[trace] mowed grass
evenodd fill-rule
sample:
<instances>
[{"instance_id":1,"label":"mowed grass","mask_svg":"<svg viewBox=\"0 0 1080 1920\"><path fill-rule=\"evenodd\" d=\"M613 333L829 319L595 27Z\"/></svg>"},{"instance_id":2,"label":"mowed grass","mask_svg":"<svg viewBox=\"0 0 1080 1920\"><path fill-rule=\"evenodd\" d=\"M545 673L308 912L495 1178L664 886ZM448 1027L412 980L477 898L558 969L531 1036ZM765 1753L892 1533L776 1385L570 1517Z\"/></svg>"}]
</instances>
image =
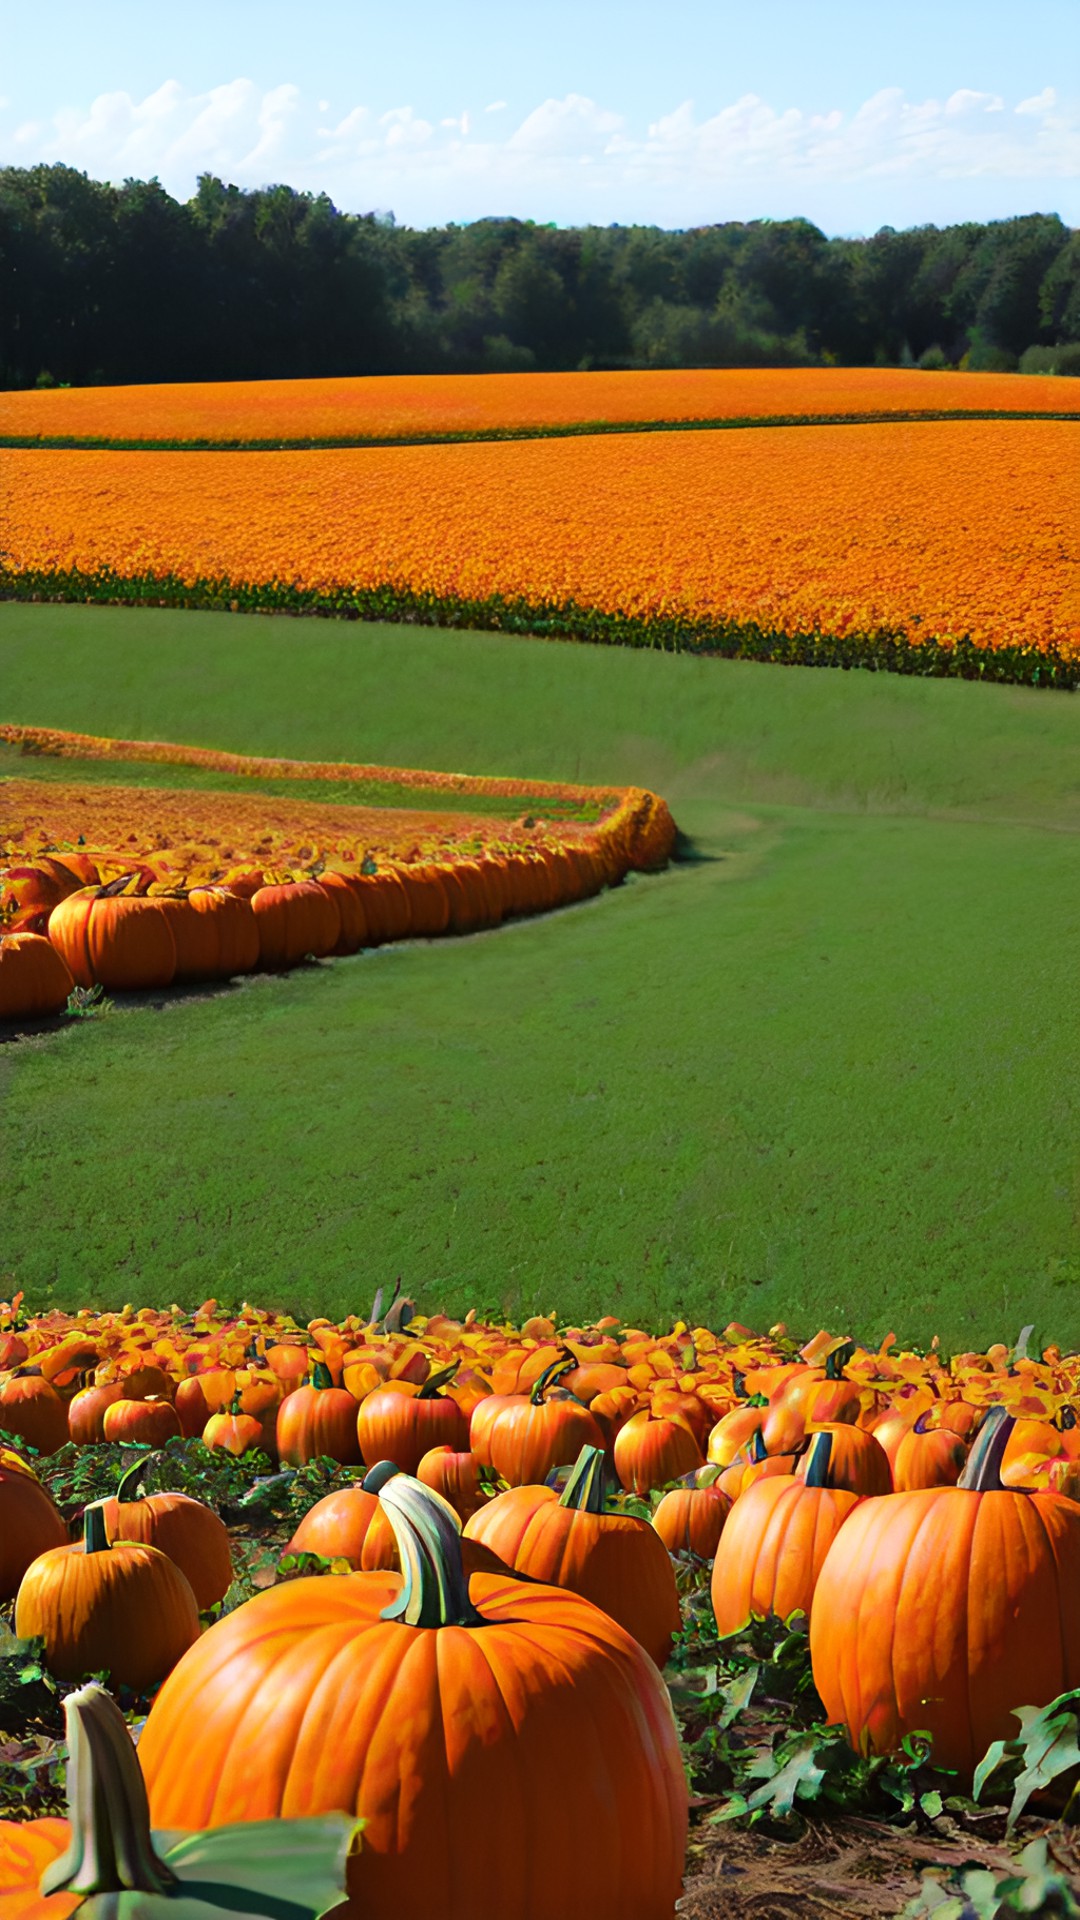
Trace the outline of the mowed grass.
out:
<instances>
[{"instance_id":1,"label":"mowed grass","mask_svg":"<svg viewBox=\"0 0 1080 1920\"><path fill-rule=\"evenodd\" d=\"M408 945L200 995L124 1004L108 1017L0 1048L0 1259L37 1306L248 1298L309 1314L360 1311L395 1274L425 1306L622 1314L627 1321L850 1327L865 1337L980 1345L1034 1320L1043 1336L1080 1343L1079 1124L1080 702L1062 694L589 649L479 635L282 619L10 604L0 606L2 719L255 752L655 787L669 798L694 857L586 905L464 941Z\"/></svg>"}]
</instances>

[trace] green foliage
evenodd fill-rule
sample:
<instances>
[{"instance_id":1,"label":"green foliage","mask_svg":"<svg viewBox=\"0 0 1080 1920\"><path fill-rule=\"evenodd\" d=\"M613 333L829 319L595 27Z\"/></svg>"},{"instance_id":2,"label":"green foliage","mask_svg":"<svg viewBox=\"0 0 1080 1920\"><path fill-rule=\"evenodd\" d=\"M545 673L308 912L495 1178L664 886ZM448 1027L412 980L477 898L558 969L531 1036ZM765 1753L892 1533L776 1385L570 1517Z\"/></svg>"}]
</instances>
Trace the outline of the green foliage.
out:
<instances>
[{"instance_id":1,"label":"green foliage","mask_svg":"<svg viewBox=\"0 0 1080 1920\"><path fill-rule=\"evenodd\" d=\"M105 994L104 988L98 983L89 988L75 986L69 994L64 1012L66 1017L74 1019L84 1019L105 1015L113 1009L113 1002Z\"/></svg>"},{"instance_id":2,"label":"green foliage","mask_svg":"<svg viewBox=\"0 0 1080 1920\"><path fill-rule=\"evenodd\" d=\"M694 857L581 906L464 942L411 943L156 1010L128 996L108 1021L0 1051L3 1260L36 1308L252 1297L307 1318L368 1308L374 1275L400 1274L422 1310L548 1311L554 1302L568 1322L610 1312L647 1327L725 1319L857 1327L863 1336L971 1349L1035 1319L1047 1339L1080 1341L1074 1221L1076 1000L1045 964L1074 943L1079 703L1022 690L849 673L776 672L751 664L600 648L547 647L505 636L197 614L0 605L0 677L10 720L325 759L363 758L538 779L643 782L667 795ZM79 1043L78 1097L68 1051Z\"/></svg>"},{"instance_id":3,"label":"green foliage","mask_svg":"<svg viewBox=\"0 0 1080 1920\"><path fill-rule=\"evenodd\" d=\"M1054 346L1033 346L1027 349L1020 358L1019 369L1020 373L1079 377L1080 373L1080 342L1072 341Z\"/></svg>"},{"instance_id":4,"label":"green foliage","mask_svg":"<svg viewBox=\"0 0 1080 1920\"><path fill-rule=\"evenodd\" d=\"M975 1801L980 1799L984 1788L993 1779L999 1793L1004 1782L995 1777L1004 1771L1014 1788L1006 1826L1010 1833L1033 1795L1057 1787L1059 1801L1064 1799L1063 1818L1069 1818L1080 1791L1080 1689L1061 1695L1041 1709L1027 1707L1016 1709L1015 1717L1020 1721L1020 1732L1014 1739L994 1741L975 1772L973 1787Z\"/></svg>"},{"instance_id":5,"label":"green foliage","mask_svg":"<svg viewBox=\"0 0 1080 1920\"><path fill-rule=\"evenodd\" d=\"M1009 1915L1061 1916L1063 1920L1075 1920L1080 1911L1069 1875L1051 1860L1048 1839L1043 1835L1031 1841L1018 1856L1013 1871L974 1867L948 1873L932 1869L925 1872L921 1891L905 1907L899 1920L1006 1920Z\"/></svg>"}]
</instances>

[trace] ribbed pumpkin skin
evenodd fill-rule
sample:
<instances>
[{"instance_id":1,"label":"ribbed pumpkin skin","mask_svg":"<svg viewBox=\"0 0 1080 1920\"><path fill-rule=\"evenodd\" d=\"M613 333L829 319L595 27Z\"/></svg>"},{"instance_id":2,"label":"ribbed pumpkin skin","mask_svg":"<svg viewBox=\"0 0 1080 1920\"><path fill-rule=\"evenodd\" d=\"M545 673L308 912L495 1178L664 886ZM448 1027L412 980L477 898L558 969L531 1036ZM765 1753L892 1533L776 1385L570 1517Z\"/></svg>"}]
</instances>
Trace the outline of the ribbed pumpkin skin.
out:
<instances>
[{"instance_id":1,"label":"ribbed pumpkin skin","mask_svg":"<svg viewBox=\"0 0 1080 1920\"><path fill-rule=\"evenodd\" d=\"M814 1678L830 1719L847 1726L852 1745L864 1752L890 1752L907 1732L925 1729L932 1734L935 1763L968 1778L993 1739L1015 1737L1017 1705L1039 1706L1080 1685L1080 1508L1060 1495L948 1488L917 1491L864 1502L843 1528L824 1562L810 1631Z\"/></svg>"},{"instance_id":2,"label":"ribbed pumpkin skin","mask_svg":"<svg viewBox=\"0 0 1080 1920\"><path fill-rule=\"evenodd\" d=\"M884 1495L893 1491L892 1471L884 1449L871 1433L847 1423L822 1423L814 1429L831 1435L829 1470L831 1483L836 1487L843 1487L862 1496ZM808 1456L804 1456L797 1470L801 1478L805 1475Z\"/></svg>"},{"instance_id":3,"label":"ribbed pumpkin skin","mask_svg":"<svg viewBox=\"0 0 1080 1920\"><path fill-rule=\"evenodd\" d=\"M328 892L312 880L262 887L252 896L251 905L259 931L259 965L265 968L279 970L294 966L309 953L319 957L333 953L340 937L341 923L337 905Z\"/></svg>"},{"instance_id":4,"label":"ribbed pumpkin skin","mask_svg":"<svg viewBox=\"0 0 1080 1920\"><path fill-rule=\"evenodd\" d=\"M327 870L320 875L318 884L334 903L339 915L339 935L334 951L339 954L347 955L357 952L367 942L367 924L364 911L362 892L355 878L334 870Z\"/></svg>"},{"instance_id":5,"label":"ribbed pumpkin skin","mask_svg":"<svg viewBox=\"0 0 1080 1920\"><path fill-rule=\"evenodd\" d=\"M446 1443L459 1450L468 1448L469 1424L455 1400L447 1395L436 1394L426 1399L391 1389L377 1389L367 1395L360 1405L356 1417L357 1434L364 1461L369 1468L383 1460L393 1461L401 1471L414 1475L421 1459L431 1448Z\"/></svg>"},{"instance_id":6,"label":"ribbed pumpkin skin","mask_svg":"<svg viewBox=\"0 0 1080 1920\"><path fill-rule=\"evenodd\" d=\"M104 1415L109 1406L123 1398L125 1390L121 1381L89 1385L76 1394L68 1404L68 1422L70 1439L77 1445L99 1444L104 1441Z\"/></svg>"},{"instance_id":7,"label":"ribbed pumpkin skin","mask_svg":"<svg viewBox=\"0 0 1080 1920\"><path fill-rule=\"evenodd\" d=\"M28 1567L40 1554L67 1543L68 1535L63 1519L48 1494L31 1475L20 1470L10 1470L0 1465L0 1602L13 1598Z\"/></svg>"},{"instance_id":8,"label":"ribbed pumpkin skin","mask_svg":"<svg viewBox=\"0 0 1080 1920\"><path fill-rule=\"evenodd\" d=\"M467 1523L464 1535L490 1548L506 1565L535 1579L577 1593L603 1609L641 1644L659 1668L666 1662L680 1621L678 1595L670 1556L650 1523L627 1515L594 1513L560 1505L557 1493L549 1487L525 1486L499 1494Z\"/></svg>"},{"instance_id":9,"label":"ribbed pumpkin skin","mask_svg":"<svg viewBox=\"0 0 1080 1920\"><path fill-rule=\"evenodd\" d=\"M714 1557L732 1502L717 1486L694 1488L674 1488L664 1495L652 1516L652 1524L669 1552L688 1551L707 1561Z\"/></svg>"},{"instance_id":10,"label":"ribbed pumpkin skin","mask_svg":"<svg viewBox=\"0 0 1080 1920\"><path fill-rule=\"evenodd\" d=\"M142 1692L162 1678L199 1636L198 1610L193 1592L182 1572L165 1554L152 1547L123 1542L105 1551L87 1554L81 1542L53 1548L33 1562L19 1587L15 1610L15 1629L18 1637L44 1636L49 1670L59 1678L73 1680L86 1673L110 1669L113 1681Z\"/></svg>"},{"instance_id":11,"label":"ribbed pumpkin skin","mask_svg":"<svg viewBox=\"0 0 1080 1920\"><path fill-rule=\"evenodd\" d=\"M31 933L17 933L0 937L0 1020L28 1017L46 1017L63 1011L75 983L65 960L46 937Z\"/></svg>"},{"instance_id":12,"label":"ribbed pumpkin skin","mask_svg":"<svg viewBox=\"0 0 1080 1920\"><path fill-rule=\"evenodd\" d=\"M646 1411L633 1416L619 1431L614 1444L615 1467L623 1487L642 1495L701 1467L704 1463L702 1452L692 1431L680 1420L651 1417Z\"/></svg>"},{"instance_id":13,"label":"ribbed pumpkin skin","mask_svg":"<svg viewBox=\"0 0 1080 1920\"><path fill-rule=\"evenodd\" d=\"M312 1552L326 1557L348 1559L355 1570L374 1571L395 1569L399 1563L393 1530L376 1495L355 1487L340 1490L325 1496L313 1506L301 1521L289 1544L288 1552Z\"/></svg>"},{"instance_id":14,"label":"ribbed pumpkin skin","mask_svg":"<svg viewBox=\"0 0 1080 1920\"><path fill-rule=\"evenodd\" d=\"M110 1443L143 1443L155 1447L163 1446L168 1439L182 1436L181 1420L170 1400L139 1400L120 1398L105 1409L102 1424L103 1438Z\"/></svg>"},{"instance_id":15,"label":"ribbed pumpkin skin","mask_svg":"<svg viewBox=\"0 0 1080 1920\"><path fill-rule=\"evenodd\" d=\"M896 1491L903 1492L955 1484L963 1471L968 1451L967 1443L958 1435L943 1427L919 1432L914 1429L906 1434L898 1446L893 1463L893 1474Z\"/></svg>"},{"instance_id":16,"label":"ribbed pumpkin skin","mask_svg":"<svg viewBox=\"0 0 1080 1920\"><path fill-rule=\"evenodd\" d=\"M345 1388L303 1386L288 1394L279 1407L276 1422L276 1442L282 1466L300 1466L315 1458L325 1456L344 1464L360 1465L363 1461L356 1426L357 1404Z\"/></svg>"},{"instance_id":17,"label":"ribbed pumpkin skin","mask_svg":"<svg viewBox=\"0 0 1080 1920\"><path fill-rule=\"evenodd\" d=\"M42 1920L64 1920L83 1903L83 1896L74 1894L40 1895L39 1886L43 1873L69 1847L72 1827L66 1818L46 1817L27 1821L0 1821L0 1920Z\"/></svg>"},{"instance_id":18,"label":"ribbed pumpkin skin","mask_svg":"<svg viewBox=\"0 0 1080 1920\"><path fill-rule=\"evenodd\" d=\"M253 970L259 959L259 930L250 902L222 888L207 887L192 890L186 897L162 897L158 902L170 924L176 949L176 980L226 978Z\"/></svg>"},{"instance_id":19,"label":"ribbed pumpkin skin","mask_svg":"<svg viewBox=\"0 0 1080 1920\"><path fill-rule=\"evenodd\" d=\"M735 1633L753 1616L764 1617L773 1614L784 1620L797 1609L812 1618L820 1575L834 1539L860 1500L850 1490L808 1486L793 1474L761 1478L738 1497L727 1520L716 1551L711 1582L712 1603L720 1635Z\"/></svg>"},{"instance_id":20,"label":"ribbed pumpkin skin","mask_svg":"<svg viewBox=\"0 0 1080 1920\"><path fill-rule=\"evenodd\" d=\"M163 1553L181 1570L193 1591L198 1609L203 1612L223 1597L232 1580L231 1550L227 1530L217 1514L198 1500L179 1492L156 1493L134 1501L107 1500L102 1504L106 1530L110 1543L120 1540L151 1546Z\"/></svg>"},{"instance_id":21,"label":"ribbed pumpkin skin","mask_svg":"<svg viewBox=\"0 0 1080 1920\"><path fill-rule=\"evenodd\" d=\"M53 910L48 923L48 938L66 963L76 983L87 988L99 984L109 991L160 988L170 984L175 974L176 952L172 931L158 901L142 897L100 896L95 888L70 895Z\"/></svg>"},{"instance_id":22,"label":"ribbed pumpkin skin","mask_svg":"<svg viewBox=\"0 0 1080 1920\"><path fill-rule=\"evenodd\" d=\"M173 1673L152 1706L139 1748L155 1827L192 1827L329 1810L364 1811L363 1847L349 1866L349 1915L362 1920L474 1920L481 1909L507 1920L566 1920L657 1920L672 1913L681 1887L687 1824L686 1789L670 1702L656 1670L636 1642L599 1610L569 1592L475 1573L469 1597L485 1618L482 1626L417 1629L377 1618L401 1588L393 1573L299 1580L265 1592L210 1629ZM554 1893L547 1863L557 1833L560 1858L574 1862ZM484 1807L483 1864L478 1870L476 1808Z\"/></svg>"},{"instance_id":23,"label":"ribbed pumpkin skin","mask_svg":"<svg viewBox=\"0 0 1080 1920\"><path fill-rule=\"evenodd\" d=\"M482 1401L471 1418L469 1444L480 1462L491 1465L510 1487L541 1484L554 1467L574 1463L583 1445L604 1446L603 1435L592 1413L568 1399L547 1398L534 1405L528 1394L499 1396L503 1404L491 1417L482 1413L486 1403Z\"/></svg>"},{"instance_id":24,"label":"ribbed pumpkin skin","mask_svg":"<svg viewBox=\"0 0 1080 1920\"><path fill-rule=\"evenodd\" d=\"M39 1374L12 1375L0 1388L0 1442L4 1433L22 1439L43 1455L52 1455L69 1439L67 1409L56 1389Z\"/></svg>"},{"instance_id":25,"label":"ribbed pumpkin skin","mask_svg":"<svg viewBox=\"0 0 1080 1920\"><path fill-rule=\"evenodd\" d=\"M415 1475L421 1482L442 1495L456 1511L463 1525L488 1502L480 1483L480 1465L471 1452L456 1449L448 1444L431 1447L418 1463Z\"/></svg>"}]
</instances>

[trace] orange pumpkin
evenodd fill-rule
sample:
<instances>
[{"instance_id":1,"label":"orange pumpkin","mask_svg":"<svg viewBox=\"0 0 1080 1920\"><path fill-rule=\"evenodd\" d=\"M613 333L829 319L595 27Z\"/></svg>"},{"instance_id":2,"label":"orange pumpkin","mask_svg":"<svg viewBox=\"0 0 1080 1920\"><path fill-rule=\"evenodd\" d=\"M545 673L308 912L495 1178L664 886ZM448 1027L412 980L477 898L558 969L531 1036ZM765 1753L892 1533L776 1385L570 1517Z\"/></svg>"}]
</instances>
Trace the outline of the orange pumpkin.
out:
<instances>
[{"instance_id":1,"label":"orange pumpkin","mask_svg":"<svg viewBox=\"0 0 1080 1920\"><path fill-rule=\"evenodd\" d=\"M69 1437L67 1409L56 1389L33 1368L16 1368L0 1385L0 1435L5 1433L23 1440L40 1454L51 1455L67 1442Z\"/></svg>"},{"instance_id":2,"label":"orange pumpkin","mask_svg":"<svg viewBox=\"0 0 1080 1920\"><path fill-rule=\"evenodd\" d=\"M530 1393L491 1395L475 1408L470 1421L469 1447L481 1464L490 1466L511 1486L541 1484L556 1466L572 1464L585 1444L603 1447L603 1435L592 1413L570 1397L548 1397L576 1362L573 1356L556 1361L536 1378Z\"/></svg>"},{"instance_id":3,"label":"orange pumpkin","mask_svg":"<svg viewBox=\"0 0 1080 1920\"><path fill-rule=\"evenodd\" d=\"M893 1482L897 1492L906 1492L923 1488L956 1484L963 1470L968 1451L967 1444L959 1435L945 1428L929 1428L926 1424L926 1415L921 1415L904 1435L897 1447L893 1464Z\"/></svg>"},{"instance_id":4,"label":"orange pumpkin","mask_svg":"<svg viewBox=\"0 0 1080 1920\"><path fill-rule=\"evenodd\" d=\"M444 1443L458 1450L467 1448L470 1425L454 1398L440 1393L457 1369L453 1365L428 1377L423 1385L408 1390L400 1383L370 1392L360 1404L356 1417L356 1428L363 1459L369 1468L384 1460L392 1461L403 1473L414 1474L423 1456L433 1447Z\"/></svg>"},{"instance_id":5,"label":"orange pumpkin","mask_svg":"<svg viewBox=\"0 0 1080 1920\"><path fill-rule=\"evenodd\" d=\"M421 1459L415 1472L421 1483L431 1488L449 1502L463 1524L485 1505L488 1497L481 1482L480 1465L471 1452L456 1450L448 1443L431 1448Z\"/></svg>"},{"instance_id":6,"label":"orange pumpkin","mask_svg":"<svg viewBox=\"0 0 1080 1920\"><path fill-rule=\"evenodd\" d=\"M251 897L251 908L255 916L259 935L259 966L277 971L294 966L309 954L319 958L333 952L340 938L341 922L338 906L330 894L314 881L300 881L262 887Z\"/></svg>"},{"instance_id":7,"label":"orange pumpkin","mask_svg":"<svg viewBox=\"0 0 1080 1920\"><path fill-rule=\"evenodd\" d=\"M47 1492L21 1464L13 1468L0 1456L0 1602L13 1598L28 1567L41 1553L67 1543L68 1535L63 1519Z\"/></svg>"},{"instance_id":8,"label":"orange pumpkin","mask_svg":"<svg viewBox=\"0 0 1080 1920\"><path fill-rule=\"evenodd\" d=\"M65 962L77 984L86 988L99 984L110 991L161 988L170 984L175 974L176 950L171 927L158 901L115 890L122 882L105 888L86 888L62 900L49 917L48 938Z\"/></svg>"},{"instance_id":9,"label":"orange pumpkin","mask_svg":"<svg viewBox=\"0 0 1080 1920\"><path fill-rule=\"evenodd\" d=\"M105 1408L102 1421L103 1437L107 1442L125 1444L138 1443L160 1448L168 1439L182 1436L181 1421L171 1400L151 1398L137 1399L119 1398Z\"/></svg>"},{"instance_id":10,"label":"orange pumpkin","mask_svg":"<svg viewBox=\"0 0 1080 1920\"><path fill-rule=\"evenodd\" d=\"M718 1631L723 1636L737 1632L752 1618L773 1615L785 1620L798 1611L811 1616L815 1592L831 1543L859 1502L859 1496L845 1488L833 1486L829 1474L833 1435L821 1432L812 1441L804 1476L782 1475L764 1477L741 1493L724 1525L713 1565L711 1595Z\"/></svg>"},{"instance_id":11,"label":"orange pumpkin","mask_svg":"<svg viewBox=\"0 0 1080 1920\"><path fill-rule=\"evenodd\" d=\"M256 1416L242 1412L239 1395L236 1395L229 1409L210 1415L202 1434L203 1445L212 1450L220 1448L239 1458L245 1453L263 1449L265 1436L262 1422Z\"/></svg>"},{"instance_id":12,"label":"orange pumpkin","mask_svg":"<svg viewBox=\"0 0 1080 1920\"><path fill-rule=\"evenodd\" d=\"M176 980L194 981L233 977L254 970L260 957L259 929L250 901L222 887L208 886L156 898L171 928L176 949Z\"/></svg>"},{"instance_id":13,"label":"orange pumpkin","mask_svg":"<svg viewBox=\"0 0 1080 1920\"><path fill-rule=\"evenodd\" d=\"M228 1532L218 1515L203 1502L179 1492L166 1491L140 1496L137 1490L147 1464L145 1459L136 1462L121 1479L115 1496L100 1503L109 1544L124 1541L147 1545L165 1553L186 1577L201 1612L207 1610L223 1598L232 1580L232 1558Z\"/></svg>"},{"instance_id":14,"label":"orange pumpkin","mask_svg":"<svg viewBox=\"0 0 1080 1920\"><path fill-rule=\"evenodd\" d=\"M584 1446L561 1495L547 1486L517 1486L495 1497L467 1523L464 1536L488 1547L510 1568L535 1580L566 1588L591 1600L634 1635L660 1667L664 1666L680 1621L678 1596L670 1556L649 1521L606 1510L603 1449Z\"/></svg>"},{"instance_id":15,"label":"orange pumpkin","mask_svg":"<svg viewBox=\"0 0 1080 1920\"><path fill-rule=\"evenodd\" d=\"M66 962L44 935L25 932L0 935L0 1020L49 1017L63 1011L75 983Z\"/></svg>"},{"instance_id":16,"label":"orange pumpkin","mask_svg":"<svg viewBox=\"0 0 1080 1920\"><path fill-rule=\"evenodd\" d=\"M151 1546L122 1541L109 1546L102 1507L94 1505L85 1509L83 1541L54 1547L35 1559L24 1576L15 1601L15 1631L20 1638L44 1637L47 1667L58 1679L75 1680L87 1672L110 1671L113 1681L142 1692L161 1679L200 1635L196 1599L185 1576L167 1555Z\"/></svg>"},{"instance_id":17,"label":"orange pumpkin","mask_svg":"<svg viewBox=\"0 0 1080 1920\"><path fill-rule=\"evenodd\" d=\"M622 1485L640 1495L679 1479L703 1465L703 1456L693 1429L681 1416L655 1418L647 1409L633 1415L620 1429L614 1442L614 1463Z\"/></svg>"},{"instance_id":18,"label":"orange pumpkin","mask_svg":"<svg viewBox=\"0 0 1080 1920\"><path fill-rule=\"evenodd\" d=\"M342 1464L360 1465L363 1458L357 1433L357 1409L355 1401L345 1388L334 1387L330 1370L324 1362L316 1361L311 1383L288 1394L278 1408L276 1420L276 1440L280 1460L284 1466L300 1466L317 1457L328 1457Z\"/></svg>"},{"instance_id":19,"label":"orange pumpkin","mask_svg":"<svg viewBox=\"0 0 1080 1920\"><path fill-rule=\"evenodd\" d=\"M653 1663L628 1633L578 1594L477 1572L466 1582L454 1517L436 1495L398 1474L382 1489L406 1572L297 1580L264 1592L210 1628L170 1677L154 1702L138 1747L155 1826L199 1828L231 1821L363 1807L363 1844L349 1868L350 1914L380 1920L431 1912L446 1920L473 1920L477 1910L475 1808L485 1807L484 1876L500 1910L528 1920L551 1914L551 1887L533 1865L549 1855L553 1831L575 1868L557 1893L561 1920L650 1920L672 1911L682 1883L687 1826L687 1791L669 1699Z\"/></svg>"},{"instance_id":20,"label":"orange pumpkin","mask_svg":"<svg viewBox=\"0 0 1080 1920\"><path fill-rule=\"evenodd\" d=\"M670 1553L688 1552L703 1560L712 1560L733 1502L718 1485L677 1487L665 1493L652 1516L652 1524Z\"/></svg>"},{"instance_id":21,"label":"orange pumpkin","mask_svg":"<svg viewBox=\"0 0 1080 1920\"><path fill-rule=\"evenodd\" d=\"M810 1634L814 1679L830 1720L844 1724L857 1752L891 1752L907 1733L925 1729L932 1735L935 1762L968 1780L991 1741L1014 1737L1016 1705L1040 1706L1080 1684L1080 1617L1073 1602L1080 1585L1080 1507L1056 1492L1027 1493L1003 1488L998 1470L1013 1421L1000 1406L989 1412L957 1486L926 1489L863 1502L831 1547L818 1585Z\"/></svg>"},{"instance_id":22,"label":"orange pumpkin","mask_svg":"<svg viewBox=\"0 0 1080 1920\"><path fill-rule=\"evenodd\" d=\"M300 1522L287 1547L289 1553L308 1552L332 1559L346 1558L355 1570L374 1571L396 1568L398 1564L396 1543L393 1530L376 1494L361 1487L350 1487L335 1491L316 1502Z\"/></svg>"},{"instance_id":23,"label":"orange pumpkin","mask_svg":"<svg viewBox=\"0 0 1080 1920\"><path fill-rule=\"evenodd\" d=\"M893 1490L892 1475L887 1455L872 1433L846 1422L833 1424L822 1423L813 1430L831 1436L829 1463L829 1484L835 1488L844 1488L864 1496L887 1494ZM809 1452L800 1462L796 1472L805 1477L811 1456Z\"/></svg>"}]
</instances>

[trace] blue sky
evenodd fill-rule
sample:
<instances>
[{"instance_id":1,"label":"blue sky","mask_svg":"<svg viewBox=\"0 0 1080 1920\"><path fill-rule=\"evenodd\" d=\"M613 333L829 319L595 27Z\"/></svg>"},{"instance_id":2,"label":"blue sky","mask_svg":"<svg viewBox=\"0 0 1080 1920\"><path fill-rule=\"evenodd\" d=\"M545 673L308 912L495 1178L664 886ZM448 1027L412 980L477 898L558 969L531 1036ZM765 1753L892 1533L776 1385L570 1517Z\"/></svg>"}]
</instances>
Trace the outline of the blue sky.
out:
<instances>
[{"instance_id":1,"label":"blue sky","mask_svg":"<svg viewBox=\"0 0 1080 1920\"><path fill-rule=\"evenodd\" d=\"M908 0L900 7L867 0L548 0L544 7L486 0L398 0L396 5L343 0L104 0L95 8L60 0L46 11L0 0L0 161L20 165L61 159L101 178L156 175L182 197L206 169L248 186L283 179L358 211L379 207L416 226L506 212L560 223L647 220L678 227L713 220L805 214L833 233L1051 209L1080 226L1080 0L1030 0L1022 7L995 0Z\"/></svg>"}]
</instances>

